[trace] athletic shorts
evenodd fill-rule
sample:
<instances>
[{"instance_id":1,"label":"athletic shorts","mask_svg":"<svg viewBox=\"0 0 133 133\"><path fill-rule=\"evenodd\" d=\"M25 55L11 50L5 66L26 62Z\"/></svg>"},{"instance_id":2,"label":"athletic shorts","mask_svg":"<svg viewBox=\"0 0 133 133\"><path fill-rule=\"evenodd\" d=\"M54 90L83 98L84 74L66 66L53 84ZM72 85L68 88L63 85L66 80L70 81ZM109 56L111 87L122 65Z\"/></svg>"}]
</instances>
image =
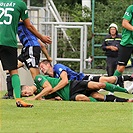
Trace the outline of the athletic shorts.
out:
<instances>
[{"instance_id":1,"label":"athletic shorts","mask_svg":"<svg viewBox=\"0 0 133 133\"><path fill-rule=\"evenodd\" d=\"M17 69L17 48L6 46L0 45L0 59L2 64L3 70L13 70Z\"/></svg>"},{"instance_id":2,"label":"athletic shorts","mask_svg":"<svg viewBox=\"0 0 133 133\"><path fill-rule=\"evenodd\" d=\"M88 81L85 81L81 80L83 81L74 80L70 82L70 100L71 100L75 101L75 97L79 94L84 94L85 96L86 91L88 88Z\"/></svg>"},{"instance_id":3,"label":"athletic shorts","mask_svg":"<svg viewBox=\"0 0 133 133\"><path fill-rule=\"evenodd\" d=\"M121 45L119 46L118 57L118 64L122 66L126 66L128 62L129 58L130 60L131 55L133 52L133 47L126 47Z\"/></svg>"},{"instance_id":4,"label":"athletic shorts","mask_svg":"<svg viewBox=\"0 0 133 133\"><path fill-rule=\"evenodd\" d=\"M28 46L30 47L26 47L22 48L21 54L18 56L18 60L22 62L23 63L24 62L28 69L31 68L38 68L38 66L40 59L40 55L41 51L40 46Z\"/></svg>"}]
</instances>

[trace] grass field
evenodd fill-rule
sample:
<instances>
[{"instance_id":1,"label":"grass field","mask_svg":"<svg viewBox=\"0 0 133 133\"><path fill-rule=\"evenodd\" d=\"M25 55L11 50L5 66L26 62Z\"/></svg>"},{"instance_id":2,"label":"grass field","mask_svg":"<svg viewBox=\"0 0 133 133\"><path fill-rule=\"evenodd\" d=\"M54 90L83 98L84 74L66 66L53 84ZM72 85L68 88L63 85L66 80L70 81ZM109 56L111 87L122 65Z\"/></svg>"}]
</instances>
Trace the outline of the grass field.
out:
<instances>
[{"instance_id":1,"label":"grass field","mask_svg":"<svg viewBox=\"0 0 133 133\"><path fill-rule=\"evenodd\" d=\"M53 101L29 101L29 102L34 104L34 108L17 108L15 104L15 100L4 100L0 99L0 133L86 133L132 133L133 131L133 103L116 103L94 102L85 102ZM125 94L123 93L114 93L118 96L127 97L132 97L132 95ZM0 96L2 96L4 92L0 92Z\"/></svg>"}]
</instances>

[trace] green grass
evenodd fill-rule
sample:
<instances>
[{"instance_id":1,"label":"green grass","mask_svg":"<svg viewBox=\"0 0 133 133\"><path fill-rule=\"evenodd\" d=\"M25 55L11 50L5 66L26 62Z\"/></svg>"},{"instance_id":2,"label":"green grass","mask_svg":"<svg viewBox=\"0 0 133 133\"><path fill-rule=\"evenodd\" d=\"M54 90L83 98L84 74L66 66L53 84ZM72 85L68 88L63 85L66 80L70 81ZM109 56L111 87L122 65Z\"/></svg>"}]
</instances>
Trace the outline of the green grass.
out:
<instances>
[{"instance_id":1,"label":"green grass","mask_svg":"<svg viewBox=\"0 0 133 133\"><path fill-rule=\"evenodd\" d=\"M132 103L116 103L94 102L90 103L88 102L81 102L59 101L29 101L29 102L34 104L34 108L17 108L15 104L15 100L4 100L0 99L0 118L1 124L0 133L86 133L132 133L133 131L133 107ZM132 95L130 95L122 93L115 93L116 95L124 97L132 97ZM0 91L1 95L4 93Z\"/></svg>"}]
</instances>

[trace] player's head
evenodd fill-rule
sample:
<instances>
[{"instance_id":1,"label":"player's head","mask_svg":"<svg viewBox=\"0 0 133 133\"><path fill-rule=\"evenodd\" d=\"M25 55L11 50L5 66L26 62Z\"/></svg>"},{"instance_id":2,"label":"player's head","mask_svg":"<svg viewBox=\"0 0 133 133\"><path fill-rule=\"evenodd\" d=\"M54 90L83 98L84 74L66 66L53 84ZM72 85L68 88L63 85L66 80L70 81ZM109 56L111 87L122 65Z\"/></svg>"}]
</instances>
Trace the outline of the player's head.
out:
<instances>
[{"instance_id":1,"label":"player's head","mask_svg":"<svg viewBox=\"0 0 133 133\"><path fill-rule=\"evenodd\" d=\"M113 24L110 24L109 29L109 34L113 35L118 34L118 27L115 23L111 23Z\"/></svg>"},{"instance_id":2,"label":"player's head","mask_svg":"<svg viewBox=\"0 0 133 133\"><path fill-rule=\"evenodd\" d=\"M48 60L44 60L40 62L39 65L40 70L44 73L42 74L50 75L52 68L51 62Z\"/></svg>"},{"instance_id":3,"label":"player's head","mask_svg":"<svg viewBox=\"0 0 133 133\"><path fill-rule=\"evenodd\" d=\"M21 96L24 97L32 96L34 93L32 87L31 89L32 86L25 85L21 85Z\"/></svg>"}]
</instances>

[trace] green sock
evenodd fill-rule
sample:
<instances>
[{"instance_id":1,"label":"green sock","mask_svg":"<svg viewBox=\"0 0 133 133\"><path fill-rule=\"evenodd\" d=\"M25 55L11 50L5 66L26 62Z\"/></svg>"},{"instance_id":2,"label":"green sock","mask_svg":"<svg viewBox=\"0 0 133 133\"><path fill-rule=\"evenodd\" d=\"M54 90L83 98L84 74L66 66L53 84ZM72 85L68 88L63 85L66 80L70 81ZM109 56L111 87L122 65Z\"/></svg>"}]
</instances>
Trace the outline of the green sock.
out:
<instances>
[{"instance_id":1,"label":"green sock","mask_svg":"<svg viewBox=\"0 0 133 133\"><path fill-rule=\"evenodd\" d=\"M117 70L115 71L113 76L121 76L123 74Z\"/></svg>"},{"instance_id":2,"label":"green sock","mask_svg":"<svg viewBox=\"0 0 133 133\"><path fill-rule=\"evenodd\" d=\"M119 92L123 92L128 93L128 91L126 89L116 85L108 83L104 83L106 84L105 90L112 92L116 91Z\"/></svg>"},{"instance_id":3,"label":"green sock","mask_svg":"<svg viewBox=\"0 0 133 133\"><path fill-rule=\"evenodd\" d=\"M90 102L96 102L98 101L94 98L90 96L89 95Z\"/></svg>"},{"instance_id":4,"label":"green sock","mask_svg":"<svg viewBox=\"0 0 133 133\"><path fill-rule=\"evenodd\" d=\"M13 74L15 75L12 75L11 79L12 77L12 85L14 90L15 96L16 98L20 98L21 96L20 83L19 75L17 74Z\"/></svg>"}]
</instances>

